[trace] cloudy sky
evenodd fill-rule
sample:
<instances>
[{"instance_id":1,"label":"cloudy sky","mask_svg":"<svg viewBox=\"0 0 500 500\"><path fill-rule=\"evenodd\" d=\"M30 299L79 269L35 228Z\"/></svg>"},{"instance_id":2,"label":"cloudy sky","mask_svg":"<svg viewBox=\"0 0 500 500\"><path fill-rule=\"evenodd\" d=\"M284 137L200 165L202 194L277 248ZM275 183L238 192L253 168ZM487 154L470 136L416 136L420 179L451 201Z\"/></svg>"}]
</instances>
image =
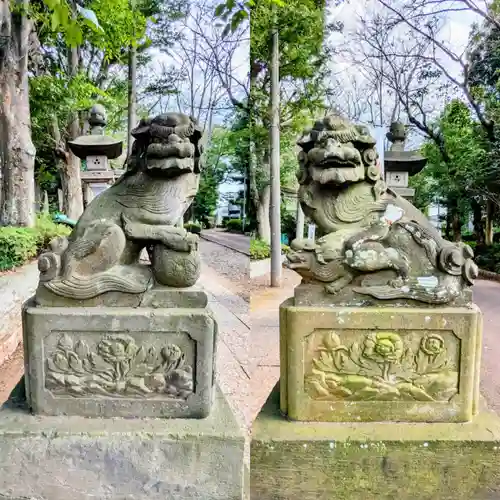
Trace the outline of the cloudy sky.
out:
<instances>
[{"instance_id":1,"label":"cloudy sky","mask_svg":"<svg viewBox=\"0 0 500 500\"><path fill-rule=\"evenodd\" d=\"M344 25L344 32L331 35L329 42L331 46L339 46L349 39L349 33L357 30L359 26L359 18L362 13L366 19L373 12L384 12L384 7L379 4L377 0L353 0L344 3L338 7L330 7L328 14L329 21L341 21ZM446 22L441 32L441 40L456 53L461 54L466 47L472 24L481 20L479 16L473 15L469 12L454 12L448 13ZM346 89L352 88L352 80L353 78L362 90L367 83L359 70L359 66L352 64L340 55L331 60L330 65L332 72L340 82L341 86ZM448 57L443 56L442 61L450 72L459 76L461 69L456 63L452 63ZM436 96L436 101L429 100L430 105L439 112L444 106L443 97ZM422 140L419 135L411 134L408 143L408 147L417 147ZM382 149L382 145L385 141L385 129L377 133L381 139L378 149ZM389 116L392 109L392 98L387 98L387 112ZM369 116L362 115L359 121L369 121ZM364 95L358 91L350 94L354 96ZM338 105L342 110L343 103L339 101ZM382 121L391 121L385 116ZM339 98L345 100L345 97Z\"/></svg>"},{"instance_id":2,"label":"cloudy sky","mask_svg":"<svg viewBox=\"0 0 500 500\"><path fill-rule=\"evenodd\" d=\"M467 42L470 29L473 23L480 20L479 16L468 11L469 12L451 12L447 14L448 22L443 31L443 38L458 48L464 48ZM360 14L368 10L381 8L376 0L353 0L350 2L345 2L337 7L329 7L329 19L343 22L347 30L355 28L357 23L357 19Z\"/></svg>"}]
</instances>

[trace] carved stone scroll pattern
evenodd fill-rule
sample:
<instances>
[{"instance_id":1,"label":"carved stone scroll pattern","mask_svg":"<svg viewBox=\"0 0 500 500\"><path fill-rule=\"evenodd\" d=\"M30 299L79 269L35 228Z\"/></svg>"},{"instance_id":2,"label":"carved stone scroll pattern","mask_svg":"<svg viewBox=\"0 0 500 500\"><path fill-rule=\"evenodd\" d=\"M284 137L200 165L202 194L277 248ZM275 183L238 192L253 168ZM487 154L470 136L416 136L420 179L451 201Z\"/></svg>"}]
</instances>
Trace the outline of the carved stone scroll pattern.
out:
<instances>
[{"instance_id":1,"label":"carved stone scroll pattern","mask_svg":"<svg viewBox=\"0 0 500 500\"><path fill-rule=\"evenodd\" d=\"M322 343L317 350L310 370L305 377L305 385L308 395L315 400L374 401L410 401L447 402L458 393L458 370L448 351L443 337L436 333L429 333L423 336L416 348L395 332L385 331L366 334L363 339L353 342L349 345L343 344L335 332L330 331L324 335Z\"/></svg>"},{"instance_id":2,"label":"carved stone scroll pattern","mask_svg":"<svg viewBox=\"0 0 500 500\"><path fill-rule=\"evenodd\" d=\"M160 349L154 346L138 346L132 337L125 335L111 335L104 338L91 347L83 340L75 341L65 333L59 340L56 351L46 359L46 388L56 395L79 397L106 397L139 398L163 396L168 398L185 399L193 392L193 368L185 363L185 356L180 347L174 344L167 345Z\"/></svg>"}]
</instances>

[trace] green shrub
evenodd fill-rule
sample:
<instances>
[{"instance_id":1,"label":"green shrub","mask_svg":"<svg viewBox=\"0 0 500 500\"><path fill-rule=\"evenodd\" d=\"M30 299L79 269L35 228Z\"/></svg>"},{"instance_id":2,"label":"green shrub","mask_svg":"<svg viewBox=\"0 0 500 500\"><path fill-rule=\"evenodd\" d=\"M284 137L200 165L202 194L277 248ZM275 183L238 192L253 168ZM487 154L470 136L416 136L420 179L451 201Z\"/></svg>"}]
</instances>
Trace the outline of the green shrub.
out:
<instances>
[{"instance_id":1,"label":"green shrub","mask_svg":"<svg viewBox=\"0 0 500 500\"><path fill-rule=\"evenodd\" d=\"M250 260L262 260L270 257L270 247L264 240L255 239L250 241Z\"/></svg>"},{"instance_id":2,"label":"green shrub","mask_svg":"<svg viewBox=\"0 0 500 500\"><path fill-rule=\"evenodd\" d=\"M1 227L0 230L0 271L2 271L16 267L35 257L37 254L40 238L38 232L33 228Z\"/></svg>"},{"instance_id":3,"label":"green shrub","mask_svg":"<svg viewBox=\"0 0 500 500\"><path fill-rule=\"evenodd\" d=\"M35 228L39 236L38 249L41 250L48 248L50 241L57 237L62 236L69 236L72 230L72 228L63 224L58 224L53 221L48 215L40 215L37 219Z\"/></svg>"},{"instance_id":4,"label":"green shrub","mask_svg":"<svg viewBox=\"0 0 500 500\"><path fill-rule=\"evenodd\" d=\"M475 255L475 260L477 264L481 269L497 273L500 273L500 246L499 242L489 246L483 245L476 245L474 249Z\"/></svg>"},{"instance_id":5,"label":"green shrub","mask_svg":"<svg viewBox=\"0 0 500 500\"><path fill-rule=\"evenodd\" d=\"M36 224L34 228L15 227L0 227L0 271L11 269L22 265L39 254L41 250L47 248L51 240L58 236L68 236L72 229L63 225L56 224L47 216L40 216L37 220Z\"/></svg>"},{"instance_id":6,"label":"green shrub","mask_svg":"<svg viewBox=\"0 0 500 500\"><path fill-rule=\"evenodd\" d=\"M242 220L240 219L231 219L226 222L226 229L229 231L238 232L242 232Z\"/></svg>"},{"instance_id":7,"label":"green shrub","mask_svg":"<svg viewBox=\"0 0 500 500\"><path fill-rule=\"evenodd\" d=\"M185 230L198 235L201 233L201 228L200 224L194 223L187 223L183 225Z\"/></svg>"},{"instance_id":8,"label":"green shrub","mask_svg":"<svg viewBox=\"0 0 500 500\"><path fill-rule=\"evenodd\" d=\"M250 243L250 260L261 260L265 259L270 258L271 254L270 246L264 241L259 239L252 239ZM285 245L281 245L282 253L286 254L290 251L289 247Z\"/></svg>"}]
</instances>

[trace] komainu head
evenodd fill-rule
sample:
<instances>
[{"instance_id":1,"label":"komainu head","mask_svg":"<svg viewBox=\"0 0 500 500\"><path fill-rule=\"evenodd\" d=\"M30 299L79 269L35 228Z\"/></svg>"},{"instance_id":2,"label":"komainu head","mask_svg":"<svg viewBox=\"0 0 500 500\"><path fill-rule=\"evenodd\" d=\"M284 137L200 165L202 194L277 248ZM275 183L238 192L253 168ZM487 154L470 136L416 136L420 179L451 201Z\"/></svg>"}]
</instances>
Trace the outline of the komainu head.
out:
<instances>
[{"instance_id":1,"label":"komainu head","mask_svg":"<svg viewBox=\"0 0 500 500\"><path fill-rule=\"evenodd\" d=\"M169 177L178 175L182 173L190 173L199 174L201 169L202 139L202 129L192 117L179 113L169 113L159 115L153 118L142 119L137 127L132 131L132 135L135 139L132 151L132 157L129 161L129 170L142 170L152 175L159 175Z\"/></svg>"},{"instance_id":2,"label":"komainu head","mask_svg":"<svg viewBox=\"0 0 500 500\"><path fill-rule=\"evenodd\" d=\"M378 155L375 148L376 142L366 127L353 124L340 116L330 115L316 122L312 128L305 131L298 143L301 149L299 156L300 169L298 175L299 184L307 184L313 181L322 184L343 184L359 182L366 179L375 182L380 179L380 171L378 165Z\"/></svg>"}]
</instances>

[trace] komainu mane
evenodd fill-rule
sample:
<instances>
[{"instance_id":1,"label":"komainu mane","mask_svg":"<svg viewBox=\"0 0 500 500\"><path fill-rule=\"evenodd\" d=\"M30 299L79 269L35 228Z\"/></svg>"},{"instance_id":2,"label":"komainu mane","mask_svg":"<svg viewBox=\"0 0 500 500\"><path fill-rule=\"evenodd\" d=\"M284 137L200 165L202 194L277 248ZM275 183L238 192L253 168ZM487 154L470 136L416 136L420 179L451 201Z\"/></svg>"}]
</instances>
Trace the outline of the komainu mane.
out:
<instances>
[{"instance_id":1,"label":"komainu mane","mask_svg":"<svg viewBox=\"0 0 500 500\"><path fill-rule=\"evenodd\" d=\"M478 274L471 247L461 243L456 244L445 240L422 213L406 200L387 188L380 172L376 143L366 127L355 125L338 116L328 116L316 122L311 130L306 131L298 143L301 149L299 156L299 200L304 211L318 226L324 235L313 244L302 240L292 241L292 251L288 256L288 266L303 276L303 282L323 283L332 303L361 304L363 300L380 301L414 301L437 305L468 303L470 299L470 288Z\"/></svg>"}]
</instances>

